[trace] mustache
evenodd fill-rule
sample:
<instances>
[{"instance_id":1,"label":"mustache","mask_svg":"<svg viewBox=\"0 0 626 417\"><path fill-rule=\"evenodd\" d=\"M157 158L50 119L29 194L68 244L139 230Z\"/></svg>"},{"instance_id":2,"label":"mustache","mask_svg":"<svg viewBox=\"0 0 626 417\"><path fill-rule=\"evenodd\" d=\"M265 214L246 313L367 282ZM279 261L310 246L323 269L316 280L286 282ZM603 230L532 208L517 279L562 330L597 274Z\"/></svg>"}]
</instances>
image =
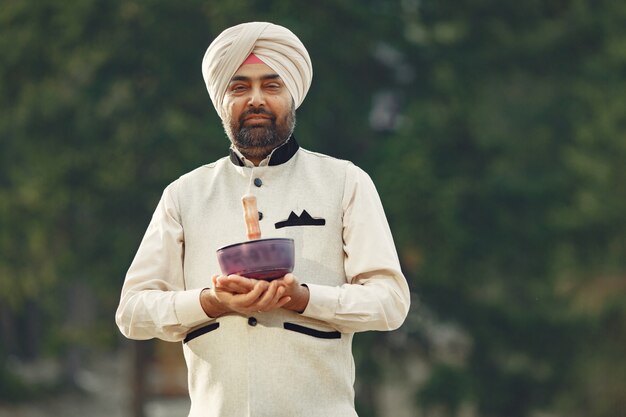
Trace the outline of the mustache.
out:
<instances>
[{"instance_id":1,"label":"mustache","mask_svg":"<svg viewBox=\"0 0 626 417\"><path fill-rule=\"evenodd\" d=\"M240 124L244 122L246 117L253 114L258 115L260 114L265 115L269 117L275 122L276 118L274 114L268 110L265 109L261 107L257 107L259 108L252 108L243 112L240 116L239 120Z\"/></svg>"}]
</instances>

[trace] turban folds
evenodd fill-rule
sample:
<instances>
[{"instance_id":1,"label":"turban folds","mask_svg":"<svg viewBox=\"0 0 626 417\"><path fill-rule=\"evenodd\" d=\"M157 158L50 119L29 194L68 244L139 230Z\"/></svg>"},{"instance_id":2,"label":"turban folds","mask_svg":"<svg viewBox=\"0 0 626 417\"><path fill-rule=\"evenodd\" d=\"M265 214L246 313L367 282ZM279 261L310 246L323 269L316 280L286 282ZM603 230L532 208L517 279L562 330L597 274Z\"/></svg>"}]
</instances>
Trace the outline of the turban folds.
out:
<instances>
[{"instance_id":1,"label":"turban folds","mask_svg":"<svg viewBox=\"0 0 626 417\"><path fill-rule=\"evenodd\" d=\"M227 115L223 103L228 84L235 73L247 57L253 53L278 74L293 98L296 108L300 106L306 95L310 86L312 78L312 64L307 51L299 39L289 30L281 26L265 22L251 22L234 26L223 31L209 46L202 61L202 72L206 86L213 104L219 116L224 120Z\"/></svg>"}]
</instances>

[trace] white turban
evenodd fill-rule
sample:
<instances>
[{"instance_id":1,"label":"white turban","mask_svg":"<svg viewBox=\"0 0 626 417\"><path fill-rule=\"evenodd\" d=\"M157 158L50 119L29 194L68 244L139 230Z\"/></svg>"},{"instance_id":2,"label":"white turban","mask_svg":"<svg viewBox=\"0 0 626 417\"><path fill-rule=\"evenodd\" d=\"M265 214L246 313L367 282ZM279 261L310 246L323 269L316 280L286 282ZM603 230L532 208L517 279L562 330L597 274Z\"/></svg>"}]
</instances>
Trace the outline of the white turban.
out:
<instances>
[{"instance_id":1,"label":"white turban","mask_svg":"<svg viewBox=\"0 0 626 417\"><path fill-rule=\"evenodd\" d=\"M223 102L227 87L232 77L247 57L253 53L280 76L294 100L296 108L300 106L308 91L312 80L312 64L307 51L299 39L289 30L281 26L265 22L251 22L234 26L223 31L209 46L202 61L202 70L205 83L214 107L221 118L225 120L226 112Z\"/></svg>"}]
</instances>

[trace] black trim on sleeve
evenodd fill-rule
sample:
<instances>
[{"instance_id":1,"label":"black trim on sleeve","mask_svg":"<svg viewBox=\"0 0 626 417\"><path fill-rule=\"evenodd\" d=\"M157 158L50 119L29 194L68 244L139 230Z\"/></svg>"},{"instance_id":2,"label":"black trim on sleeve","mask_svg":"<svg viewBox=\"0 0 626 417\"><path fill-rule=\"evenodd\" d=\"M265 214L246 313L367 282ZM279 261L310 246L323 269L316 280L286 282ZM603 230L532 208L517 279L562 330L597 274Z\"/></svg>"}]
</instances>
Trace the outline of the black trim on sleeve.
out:
<instances>
[{"instance_id":1,"label":"black trim on sleeve","mask_svg":"<svg viewBox=\"0 0 626 417\"><path fill-rule=\"evenodd\" d=\"M299 325L293 323L285 322L284 325L284 329L304 334L318 338L327 339L341 339L341 333L337 331L322 331Z\"/></svg>"},{"instance_id":2,"label":"black trim on sleeve","mask_svg":"<svg viewBox=\"0 0 626 417\"><path fill-rule=\"evenodd\" d=\"M198 337L215 330L220 326L220 322L215 322L208 325L195 330L188 333L183 341L185 343L187 343L192 340Z\"/></svg>"}]
</instances>

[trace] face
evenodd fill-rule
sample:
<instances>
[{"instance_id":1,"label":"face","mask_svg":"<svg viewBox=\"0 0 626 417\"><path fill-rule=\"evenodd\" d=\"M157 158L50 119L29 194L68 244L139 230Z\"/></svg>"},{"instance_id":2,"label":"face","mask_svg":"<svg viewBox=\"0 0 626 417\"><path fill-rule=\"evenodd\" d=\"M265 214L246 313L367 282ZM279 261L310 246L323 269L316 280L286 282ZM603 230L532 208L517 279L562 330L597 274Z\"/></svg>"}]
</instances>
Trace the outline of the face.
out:
<instances>
[{"instance_id":1,"label":"face","mask_svg":"<svg viewBox=\"0 0 626 417\"><path fill-rule=\"evenodd\" d=\"M279 146L287 140L293 131L295 124L295 108L293 100L282 79L267 64L247 64L239 68L230 81L224 99L224 103L228 116L223 122L225 130L231 141L244 156L256 164L262 160L275 148Z\"/></svg>"}]
</instances>

